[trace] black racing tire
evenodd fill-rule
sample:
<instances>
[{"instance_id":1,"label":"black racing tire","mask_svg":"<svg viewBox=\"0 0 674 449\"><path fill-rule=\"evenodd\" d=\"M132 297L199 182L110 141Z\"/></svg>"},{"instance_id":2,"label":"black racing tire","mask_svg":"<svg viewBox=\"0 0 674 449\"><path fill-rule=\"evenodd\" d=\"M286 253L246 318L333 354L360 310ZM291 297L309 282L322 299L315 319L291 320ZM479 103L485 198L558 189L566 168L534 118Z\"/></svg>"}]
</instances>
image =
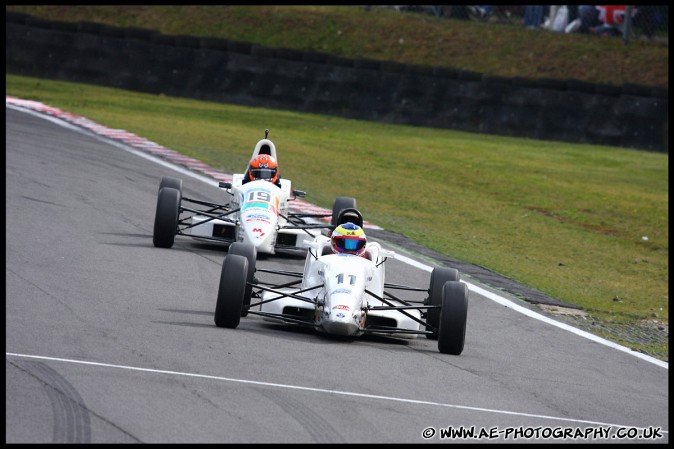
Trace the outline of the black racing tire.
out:
<instances>
[{"instance_id":1,"label":"black racing tire","mask_svg":"<svg viewBox=\"0 0 674 449\"><path fill-rule=\"evenodd\" d=\"M177 189L182 195L183 189L183 183L182 179L173 177L163 176L160 183L159 190L165 187L169 187Z\"/></svg>"},{"instance_id":2,"label":"black racing tire","mask_svg":"<svg viewBox=\"0 0 674 449\"><path fill-rule=\"evenodd\" d=\"M256 267L256 248L254 245L241 242L233 242L228 249L228 255L238 255L246 257L248 261L248 266L246 280L248 283L245 290L243 306L241 314L242 317L247 316L252 294L252 284Z\"/></svg>"},{"instance_id":3,"label":"black racing tire","mask_svg":"<svg viewBox=\"0 0 674 449\"><path fill-rule=\"evenodd\" d=\"M431 274L429 290L429 295L427 305L440 306L442 305L442 294L444 283L451 281L460 281L460 276L459 271L455 269L446 267L435 267ZM426 319L427 323L435 328L435 331L431 334L426 334L427 339L438 340L438 334L437 329L439 328L440 320L440 310L436 308L437 309L428 309Z\"/></svg>"},{"instance_id":4,"label":"black racing tire","mask_svg":"<svg viewBox=\"0 0 674 449\"><path fill-rule=\"evenodd\" d=\"M214 317L215 325L218 327L235 328L239 325L243 306L246 283L246 274L248 270L248 260L245 256L227 254L224 259L221 272L216 307Z\"/></svg>"},{"instance_id":5,"label":"black racing tire","mask_svg":"<svg viewBox=\"0 0 674 449\"><path fill-rule=\"evenodd\" d=\"M171 187L165 187L159 190L157 202L153 234L153 243L155 247L172 248L174 241L177 230L181 199L181 194L179 190Z\"/></svg>"},{"instance_id":6,"label":"black racing tire","mask_svg":"<svg viewBox=\"0 0 674 449\"><path fill-rule=\"evenodd\" d=\"M351 197L337 197L333 204L331 224L336 227L340 212L345 209L357 209L356 204L356 199Z\"/></svg>"},{"instance_id":7,"label":"black racing tire","mask_svg":"<svg viewBox=\"0 0 674 449\"><path fill-rule=\"evenodd\" d=\"M460 355L464 348L467 317L469 289L465 283L454 281L446 282L442 291L442 307L440 311L440 324L438 338L438 348L441 353L455 355Z\"/></svg>"}]
</instances>

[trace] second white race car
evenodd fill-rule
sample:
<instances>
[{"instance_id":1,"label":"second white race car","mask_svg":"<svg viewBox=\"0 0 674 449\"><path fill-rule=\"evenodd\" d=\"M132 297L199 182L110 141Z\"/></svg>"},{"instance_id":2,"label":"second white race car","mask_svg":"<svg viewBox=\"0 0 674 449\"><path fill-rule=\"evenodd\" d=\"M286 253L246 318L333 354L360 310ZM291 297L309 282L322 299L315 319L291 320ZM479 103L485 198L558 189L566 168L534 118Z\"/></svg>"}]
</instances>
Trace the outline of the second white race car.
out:
<instances>
[{"instance_id":1,"label":"second white race car","mask_svg":"<svg viewBox=\"0 0 674 449\"><path fill-rule=\"evenodd\" d=\"M156 247L169 248L173 246L176 235L187 236L200 241L228 245L234 242L251 243L259 253L275 254L277 250L292 250L303 249L303 240L313 238L317 230L333 228L340 210L356 207L356 199L348 197L339 197L334 200L332 214L316 214L293 212L290 206L291 201L305 197L305 192L292 189L290 179L280 179L279 185L263 180L244 181L244 174L234 174L231 182L220 182L219 187L225 189L232 199L226 203L218 203L184 196L182 179L171 177L163 177L159 187L152 241ZM266 130L264 139L259 140L254 149L252 158L266 154L276 159L276 149Z\"/></svg>"}]
</instances>

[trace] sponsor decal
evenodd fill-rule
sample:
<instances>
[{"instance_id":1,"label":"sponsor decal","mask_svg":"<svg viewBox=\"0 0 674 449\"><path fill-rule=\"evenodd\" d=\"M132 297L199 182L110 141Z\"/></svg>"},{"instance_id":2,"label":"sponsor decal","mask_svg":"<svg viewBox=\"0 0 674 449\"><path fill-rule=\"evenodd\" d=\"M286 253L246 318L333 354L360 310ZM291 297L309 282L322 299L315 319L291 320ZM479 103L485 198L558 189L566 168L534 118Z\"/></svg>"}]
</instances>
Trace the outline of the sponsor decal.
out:
<instances>
[{"instance_id":1,"label":"sponsor decal","mask_svg":"<svg viewBox=\"0 0 674 449\"><path fill-rule=\"evenodd\" d=\"M262 226L269 225L272 223L269 220L256 218L245 217L244 221L248 223L259 223L261 227Z\"/></svg>"},{"instance_id":2,"label":"sponsor decal","mask_svg":"<svg viewBox=\"0 0 674 449\"><path fill-rule=\"evenodd\" d=\"M269 220L270 216L264 214L252 213L246 216L247 221L255 220L269 222Z\"/></svg>"},{"instance_id":3,"label":"sponsor decal","mask_svg":"<svg viewBox=\"0 0 674 449\"><path fill-rule=\"evenodd\" d=\"M334 309L350 311L350 307L346 305L337 305L332 308L334 311Z\"/></svg>"},{"instance_id":4,"label":"sponsor decal","mask_svg":"<svg viewBox=\"0 0 674 449\"><path fill-rule=\"evenodd\" d=\"M244 210L253 208L264 209L269 209L270 207L271 206L267 203L261 202L251 202L246 204L240 209Z\"/></svg>"},{"instance_id":5,"label":"sponsor decal","mask_svg":"<svg viewBox=\"0 0 674 449\"><path fill-rule=\"evenodd\" d=\"M336 316L338 318L343 318L346 316L342 313L337 313Z\"/></svg>"},{"instance_id":6,"label":"sponsor decal","mask_svg":"<svg viewBox=\"0 0 674 449\"><path fill-rule=\"evenodd\" d=\"M336 289L330 292L331 295L336 294L343 293L347 294L351 294L353 292L349 289L341 288L340 289Z\"/></svg>"},{"instance_id":7,"label":"sponsor decal","mask_svg":"<svg viewBox=\"0 0 674 449\"><path fill-rule=\"evenodd\" d=\"M250 209L268 210L275 215L278 215L278 209L272 205L262 202L251 202L253 203L248 203L241 207L242 211Z\"/></svg>"}]
</instances>

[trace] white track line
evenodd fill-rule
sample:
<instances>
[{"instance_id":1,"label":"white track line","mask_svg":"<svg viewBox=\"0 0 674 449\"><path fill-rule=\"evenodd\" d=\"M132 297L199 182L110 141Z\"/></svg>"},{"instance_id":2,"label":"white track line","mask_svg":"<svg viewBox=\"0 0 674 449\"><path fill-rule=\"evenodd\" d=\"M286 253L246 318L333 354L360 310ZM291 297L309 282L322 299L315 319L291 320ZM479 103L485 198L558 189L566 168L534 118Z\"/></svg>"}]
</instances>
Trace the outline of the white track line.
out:
<instances>
[{"instance_id":1,"label":"white track line","mask_svg":"<svg viewBox=\"0 0 674 449\"><path fill-rule=\"evenodd\" d=\"M117 147L172 169L210 185L217 186L219 181L231 181L231 175L211 168L199 161L189 158L162 146L124 130L107 128L90 120L35 101L24 100L6 95L6 107L46 119L64 127L98 137L103 136L105 142L113 144ZM593 341L629 354L664 368L668 369L668 362L646 355L553 319L521 306L505 298L471 283L466 282L469 289L489 299L530 317L539 320ZM393 256L398 260L430 273L434 268L397 253ZM326 213L332 212L302 201L297 204L315 213L319 210ZM369 223L369 228L382 229Z\"/></svg>"},{"instance_id":2,"label":"white track line","mask_svg":"<svg viewBox=\"0 0 674 449\"><path fill-rule=\"evenodd\" d=\"M424 405L474 411L527 417L583 424L618 427L635 427L637 426L615 424L593 421L518 412L458 405L428 401L401 398L344 391L266 382L192 373L136 367L78 360L13 353L7 352L5 356L37 359L93 366L122 369L149 373L191 377L237 383L252 385L273 387L345 396L392 401L418 405ZM667 430L661 431L668 434Z\"/></svg>"}]
</instances>

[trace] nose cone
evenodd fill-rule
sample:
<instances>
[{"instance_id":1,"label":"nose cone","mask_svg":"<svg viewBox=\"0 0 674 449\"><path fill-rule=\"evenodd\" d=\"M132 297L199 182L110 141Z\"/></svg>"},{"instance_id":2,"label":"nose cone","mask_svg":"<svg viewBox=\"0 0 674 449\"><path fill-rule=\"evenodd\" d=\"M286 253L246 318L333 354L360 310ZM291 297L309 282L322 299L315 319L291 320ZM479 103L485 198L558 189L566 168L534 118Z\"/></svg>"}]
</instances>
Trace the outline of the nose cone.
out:
<instances>
[{"instance_id":1,"label":"nose cone","mask_svg":"<svg viewBox=\"0 0 674 449\"><path fill-rule=\"evenodd\" d=\"M350 336L355 336L358 332L359 328L352 316L341 312L331 312L329 318L323 322L323 326L326 332L333 335Z\"/></svg>"},{"instance_id":2,"label":"nose cone","mask_svg":"<svg viewBox=\"0 0 674 449\"><path fill-rule=\"evenodd\" d=\"M279 198L277 192L278 188L269 182L263 181L253 181L242 186L241 198L240 199L241 209L239 238L254 245L262 252L272 252L269 247L273 245L276 235L276 228L278 221L278 212Z\"/></svg>"},{"instance_id":3,"label":"nose cone","mask_svg":"<svg viewBox=\"0 0 674 449\"><path fill-rule=\"evenodd\" d=\"M242 212L239 235L243 240L252 244L258 249L258 252L273 253L273 247L275 239L275 230L277 223L278 217L268 210L249 208Z\"/></svg>"},{"instance_id":4,"label":"nose cone","mask_svg":"<svg viewBox=\"0 0 674 449\"><path fill-rule=\"evenodd\" d=\"M272 227L270 221L265 221L257 219L247 221L244 228L245 229L246 239L248 241L256 246L258 246L267 241L272 236L273 232Z\"/></svg>"},{"instance_id":5,"label":"nose cone","mask_svg":"<svg viewBox=\"0 0 674 449\"><path fill-rule=\"evenodd\" d=\"M323 321L323 326L326 332L334 335L351 336L355 336L359 331L358 323L354 315L359 312L356 299L350 294L337 293L332 295L331 300L331 305L328 314Z\"/></svg>"}]
</instances>

